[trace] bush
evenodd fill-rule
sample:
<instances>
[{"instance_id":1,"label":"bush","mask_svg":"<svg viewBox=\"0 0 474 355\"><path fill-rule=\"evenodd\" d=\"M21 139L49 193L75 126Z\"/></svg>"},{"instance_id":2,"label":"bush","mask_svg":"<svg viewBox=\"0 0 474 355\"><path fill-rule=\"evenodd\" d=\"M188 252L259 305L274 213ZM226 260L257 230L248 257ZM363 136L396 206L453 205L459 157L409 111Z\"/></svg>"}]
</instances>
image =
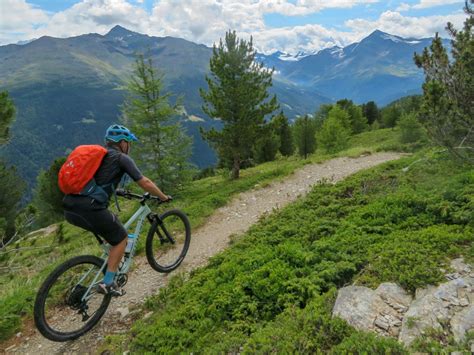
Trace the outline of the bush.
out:
<instances>
[{"instance_id":1,"label":"bush","mask_svg":"<svg viewBox=\"0 0 474 355\"><path fill-rule=\"evenodd\" d=\"M404 144L418 142L424 138L424 134L423 129L421 125L418 121L415 113L403 114L398 123L400 130L400 142Z\"/></svg>"},{"instance_id":2,"label":"bush","mask_svg":"<svg viewBox=\"0 0 474 355\"><path fill-rule=\"evenodd\" d=\"M256 352L309 353L317 352L354 353L405 353L404 349L394 341L354 332L348 325L330 316L334 289L352 282L356 276L359 282L371 286L387 281L400 283L411 291L441 279L440 267L445 267L448 259L466 253L474 240L474 234L470 222L474 175L467 168L442 159L432 162L420 162L407 172L403 172L402 168L420 157L412 157L360 173L336 185L326 184L318 185L307 197L263 220L224 252L212 258L207 268L196 270L188 281L174 283L148 302L147 306L155 311L155 315L134 325L130 350L138 352L191 352L202 353Z\"/></svg>"},{"instance_id":3,"label":"bush","mask_svg":"<svg viewBox=\"0 0 474 355\"><path fill-rule=\"evenodd\" d=\"M410 354L397 340L390 338L386 338L381 336L377 336L371 333L357 332L344 339L341 343L332 349L331 354L385 354L387 355Z\"/></svg>"}]
</instances>

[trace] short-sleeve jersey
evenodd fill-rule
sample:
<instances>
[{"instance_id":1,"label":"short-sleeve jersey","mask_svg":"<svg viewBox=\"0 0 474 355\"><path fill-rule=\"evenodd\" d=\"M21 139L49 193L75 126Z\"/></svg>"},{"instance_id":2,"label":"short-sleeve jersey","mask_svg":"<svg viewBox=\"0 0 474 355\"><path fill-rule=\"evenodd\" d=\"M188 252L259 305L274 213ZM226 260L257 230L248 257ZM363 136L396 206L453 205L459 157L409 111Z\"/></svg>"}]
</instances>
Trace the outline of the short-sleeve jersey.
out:
<instances>
[{"instance_id":1,"label":"short-sleeve jersey","mask_svg":"<svg viewBox=\"0 0 474 355\"><path fill-rule=\"evenodd\" d=\"M107 147L108 151L94 177L97 184L101 186L107 186L106 190L109 195L113 192L110 186L114 186L115 189L120 182L124 174L128 175L135 181L141 180L143 176L142 174L131 157L121 152L116 147Z\"/></svg>"}]
</instances>

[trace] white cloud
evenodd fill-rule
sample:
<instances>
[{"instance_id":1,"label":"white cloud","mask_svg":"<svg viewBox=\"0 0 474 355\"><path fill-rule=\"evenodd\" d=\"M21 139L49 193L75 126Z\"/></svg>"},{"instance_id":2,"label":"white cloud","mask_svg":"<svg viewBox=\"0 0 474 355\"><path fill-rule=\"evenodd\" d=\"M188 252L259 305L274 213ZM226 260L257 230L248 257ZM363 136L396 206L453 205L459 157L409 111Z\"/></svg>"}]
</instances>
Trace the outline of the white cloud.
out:
<instances>
[{"instance_id":1,"label":"white cloud","mask_svg":"<svg viewBox=\"0 0 474 355\"><path fill-rule=\"evenodd\" d=\"M142 0L84 0L63 11L51 14L34 7L23 0L0 0L0 6L8 5L9 18L0 18L0 44L13 42L48 35L58 37L66 37L95 32L105 35L114 25L119 24L131 30L155 36L173 36L208 45L218 42L229 29L236 30L239 37L247 39L253 35L255 47L260 51L268 53L278 50L295 53L301 50L312 51L337 45L344 46L360 40L375 29L406 37L430 37L437 31L442 33L447 21L451 21L459 28L465 18L465 14L459 13L443 16L417 17L406 17L395 11L386 11L373 21L359 18L346 21L347 31L342 31L315 24L288 27L272 28L265 26L264 15L270 13L278 13L289 16L313 13L329 7L338 8L349 8L358 4L371 4L378 0L299 0L293 1L285 0L161 0L154 3L151 12L147 12L141 4ZM400 11L410 5L402 3L399 7ZM420 4L428 1L422 0Z\"/></svg>"},{"instance_id":2,"label":"white cloud","mask_svg":"<svg viewBox=\"0 0 474 355\"><path fill-rule=\"evenodd\" d=\"M401 12L410 10L412 6L406 3L401 3L396 9L395 11L399 11Z\"/></svg>"},{"instance_id":3,"label":"white cloud","mask_svg":"<svg viewBox=\"0 0 474 355\"><path fill-rule=\"evenodd\" d=\"M439 6L453 4L459 4L459 8L462 8L464 4L464 0L420 0L420 2L416 4L412 5L405 3L401 3L396 9L396 11L407 11L413 9L424 9Z\"/></svg>"},{"instance_id":4,"label":"white cloud","mask_svg":"<svg viewBox=\"0 0 474 355\"><path fill-rule=\"evenodd\" d=\"M318 12L324 9L335 8L350 8L362 4L370 4L379 2L379 0L333 0L329 1L319 0L297 0L295 3L284 0L258 0L260 10L264 13L277 13L289 16L307 15L309 14Z\"/></svg>"},{"instance_id":5,"label":"white cloud","mask_svg":"<svg viewBox=\"0 0 474 355\"><path fill-rule=\"evenodd\" d=\"M461 12L443 16L410 17L401 15L399 12L389 11L385 11L376 21L371 21L364 19L354 19L346 21L345 24L354 32L359 34L363 37L370 33L376 29L392 34L404 37L413 37L417 38L426 37L432 37L436 31L442 35L446 35L445 28L448 21L453 23L455 27L460 28L466 18L466 14Z\"/></svg>"},{"instance_id":6,"label":"white cloud","mask_svg":"<svg viewBox=\"0 0 474 355\"><path fill-rule=\"evenodd\" d=\"M73 36L91 32L106 33L113 25L120 24L135 31L143 31L147 29L147 22L148 14L140 7L135 6L124 0L84 0L63 11L59 12L52 15L46 27L34 31L34 37L45 35L64 37Z\"/></svg>"},{"instance_id":7,"label":"white cloud","mask_svg":"<svg viewBox=\"0 0 474 355\"><path fill-rule=\"evenodd\" d=\"M48 22L49 18L48 14L44 11L35 7L23 0L0 0L0 43L10 42L22 39L22 33L27 33L32 31L36 28L44 25Z\"/></svg>"},{"instance_id":8,"label":"white cloud","mask_svg":"<svg viewBox=\"0 0 474 355\"><path fill-rule=\"evenodd\" d=\"M412 7L414 9L420 9L434 7L444 5L459 3L461 7L465 4L463 0L420 0L420 2Z\"/></svg>"},{"instance_id":9,"label":"white cloud","mask_svg":"<svg viewBox=\"0 0 474 355\"><path fill-rule=\"evenodd\" d=\"M285 27L281 28L267 29L253 35L257 49L262 52L271 53L278 50L290 53L296 53L299 51L309 52L335 46L344 46L359 39L356 34L347 32L341 32L329 29L319 25L304 25L306 26Z\"/></svg>"}]
</instances>

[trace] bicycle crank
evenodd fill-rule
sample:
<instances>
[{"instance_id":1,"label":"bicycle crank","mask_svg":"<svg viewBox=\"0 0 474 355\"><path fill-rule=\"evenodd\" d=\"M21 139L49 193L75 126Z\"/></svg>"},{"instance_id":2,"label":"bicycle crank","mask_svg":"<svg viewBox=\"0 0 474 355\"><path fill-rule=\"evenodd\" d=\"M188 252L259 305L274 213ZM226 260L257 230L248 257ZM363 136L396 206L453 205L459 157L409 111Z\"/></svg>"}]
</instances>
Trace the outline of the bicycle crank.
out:
<instances>
[{"instance_id":1,"label":"bicycle crank","mask_svg":"<svg viewBox=\"0 0 474 355\"><path fill-rule=\"evenodd\" d=\"M127 274L119 274L117 278L117 283L119 287L121 287L125 286L128 281L128 277Z\"/></svg>"}]
</instances>

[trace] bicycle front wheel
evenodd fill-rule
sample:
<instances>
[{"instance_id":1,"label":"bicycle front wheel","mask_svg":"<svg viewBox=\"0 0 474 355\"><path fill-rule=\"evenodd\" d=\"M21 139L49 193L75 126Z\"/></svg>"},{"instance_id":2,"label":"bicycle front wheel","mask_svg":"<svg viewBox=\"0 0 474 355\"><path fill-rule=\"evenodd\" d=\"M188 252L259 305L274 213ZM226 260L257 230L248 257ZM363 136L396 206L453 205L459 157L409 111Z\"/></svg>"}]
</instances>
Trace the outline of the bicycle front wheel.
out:
<instances>
[{"instance_id":1,"label":"bicycle front wheel","mask_svg":"<svg viewBox=\"0 0 474 355\"><path fill-rule=\"evenodd\" d=\"M58 266L46 279L38 291L34 306L34 320L37 328L44 337L53 341L61 342L76 339L88 331L98 322L105 312L111 300L111 296L96 293L94 285L102 280L104 269L104 260L93 255L84 255L73 258Z\"/></svg>"},{"instance_id":2,"label":"bicycle front wheel","mask_svg":"<svg viewBox=\"0 0 474 355\"><path fill-rule=\"evenodd\" d=\"M184 259L189 248L191 237L191 229L189 221L186 215L181 210L170 210L159 216L155 216L152 220L152 224L148 233L146 244L146 254L148 262L152 268L159 272L166 273L170 272L178 267Z\"/></svg>"}]
</instances>

